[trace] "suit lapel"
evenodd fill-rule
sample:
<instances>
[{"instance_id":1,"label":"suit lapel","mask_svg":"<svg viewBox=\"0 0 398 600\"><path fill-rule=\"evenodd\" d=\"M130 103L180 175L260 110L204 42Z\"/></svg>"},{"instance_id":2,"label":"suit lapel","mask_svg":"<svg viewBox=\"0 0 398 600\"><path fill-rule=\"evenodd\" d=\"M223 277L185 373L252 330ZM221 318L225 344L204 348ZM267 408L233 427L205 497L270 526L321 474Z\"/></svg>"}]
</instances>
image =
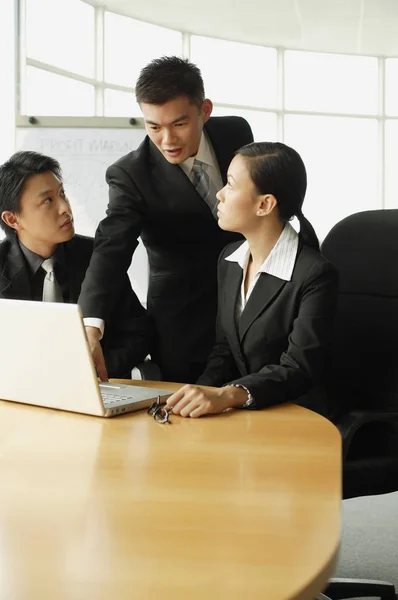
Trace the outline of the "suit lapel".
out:
<instances>
[{"instance_id":1,"label":"suit lapel","mask_svg":"<svg viewBox=\"0 0 398 600\"><path fill-rule=\"evenodd\" d=\"M229 262L226 277L224 284L225 311L226 325L226 331L228 331L229 342L235 349L239 355L241 354L240 345L238 337L236 318L236 306L240 292L243 274L242 270L238 263L233 262Z\"/></svg>"},{"instance_id":2,"label":"suit lapel","mask_svg":"<svg viewBox=\"0 0 398 600\"><path fill-rule=\"evenodd\" d=\"M189 179L180 166L169 163L150 140L150 151L153 161L152 178L157 189L161 191L162 197L166 197L168 207L177 212L182 210L186 213L189 209L194 213L199 213L216 226L217 222L214 218L209 207L196 190Z\"/></svg>"},{"instance_id":3,"label":"suit lapel","mask_svg":"<svg viewBox=\"0 0 398 600\"><path fill-rule=\"evenodd\" d=\"M17 299L23 299L30 300L32 297L32 293L30 281L26 263L16 240L9 240L9 250L5 258L1 261L3 265L3 269L0 275L0 296L4 298ZM6 244L7 240L2 243Z\"/></svg>"},{"instance_id":4,"label":"suit lapel","mask_svg":"<svg viewBox=\"0 0 398 600\"><path fill-rule=\"evenodd\" d=\"M82 282L84 278L84 272L81 277L76 267L80 263L75 263L68 258L66 262L66 267L68 283L69 299L69 303L77 303L79 296ZM75 268L72 266L75 265Z\"/></svg>"},{"instance_id":5,"label":"suit lapel","mask_svg":"<svg viewBox=\"0 0 398 600\"><path fill-rule=\"evenodd\" d=\"M286 281L262 272L246 304L239 321L239 337L241 341L248 329L255 320L274 300L283 288L286 283Z\"/></svg>"},{"instance_id":6,"label":"suit lapel","mask_svg":"<svg viewBox=\"0 0 398 600\"><path fill-rule=\"evenodd\" d=\"M205 125L205 130L209 138L214 150L217 159L220 172L224 185L227 183L227 171L230 163L234 155L230 144L226 143L225 139L225 135L221 136L217 135L217 120L210 119Z\"/></svg>"}]
</instances>

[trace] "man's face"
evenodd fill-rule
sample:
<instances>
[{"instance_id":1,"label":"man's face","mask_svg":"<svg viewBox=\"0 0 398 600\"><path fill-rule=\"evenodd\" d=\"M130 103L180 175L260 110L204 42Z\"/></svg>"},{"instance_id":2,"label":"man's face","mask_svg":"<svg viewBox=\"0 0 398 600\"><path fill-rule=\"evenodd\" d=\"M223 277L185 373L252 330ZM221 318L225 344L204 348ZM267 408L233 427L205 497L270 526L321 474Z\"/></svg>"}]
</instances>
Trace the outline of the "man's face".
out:
<instances>
[{"instance_id":1,"label":"man's face","mask_svg":"<svg viewBox=\"0 0 398 600\"><path fill-rule=\"evenodd\" d=\"M20 210L18 215L7 211L1 216L5 221L16 229L18 237L24 245L41 255L47 254L46 249L54 248L57 244L70 240L74 234L73 216L69 202L64 192L63 185L51 171L40 174L33 175L25 182L20 201Z\"/></svg>"},{"instance_id":2,"label":"man's face","mask_svg":"<svg viewBox=\"0 0 398 600\"><path fill-rule=\"evenodd\" d=\"M187 97L183 96L160 105L141 103L141 108L144 118L147 134L169 163L180 164L188 158L195 155L198 150L204 124L210 117L212 110L212 102L206 98L200 108L191 102Z\"/></svg>"}]
</instances>

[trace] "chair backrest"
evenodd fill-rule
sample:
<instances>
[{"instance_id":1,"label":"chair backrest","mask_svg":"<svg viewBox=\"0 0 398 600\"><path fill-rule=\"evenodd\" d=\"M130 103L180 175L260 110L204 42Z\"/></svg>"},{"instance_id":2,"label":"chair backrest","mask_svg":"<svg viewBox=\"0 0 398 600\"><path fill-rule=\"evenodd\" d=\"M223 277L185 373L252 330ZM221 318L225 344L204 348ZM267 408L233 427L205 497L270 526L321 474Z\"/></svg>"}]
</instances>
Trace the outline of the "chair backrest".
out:
<instances>
[{"instance_id":1,"label":"chair backrest","mask_svg":"<svg viewBox=\"0 0 398 600\"><path fill-rule=\"evenodd\" d=\"M331 386L341 403L340 413L353 409L398 409L398 210L377 210L358 213L344 219L332 228L322 244L322 252L338 269L340 277L339 299L331 361Z\"/></svg>"}]
</instances>

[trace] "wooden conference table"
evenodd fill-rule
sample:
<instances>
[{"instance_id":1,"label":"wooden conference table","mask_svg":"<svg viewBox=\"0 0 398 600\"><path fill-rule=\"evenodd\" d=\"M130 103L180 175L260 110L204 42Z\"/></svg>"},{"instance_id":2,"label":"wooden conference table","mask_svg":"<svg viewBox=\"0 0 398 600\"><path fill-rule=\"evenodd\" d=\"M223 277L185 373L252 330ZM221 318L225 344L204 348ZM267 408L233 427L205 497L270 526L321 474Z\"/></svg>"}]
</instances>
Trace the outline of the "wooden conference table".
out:
<instances>
[{"instance_id":1,"label":"wooden conference table","mask_svg":"<svg viewBox=\"0 0 398 600\"><path fill-rule=\"evenodd\" d=\"M7 600L260 600L313 599L331 577L338 547L340 528L340 436L332 424L310 411L291 405L260 411L232 411L216 416L189 420L172 415L171 424L158 424L145 411L108 419L103 419L0 401L0 599Z\"/></svg>"}]
</instances>

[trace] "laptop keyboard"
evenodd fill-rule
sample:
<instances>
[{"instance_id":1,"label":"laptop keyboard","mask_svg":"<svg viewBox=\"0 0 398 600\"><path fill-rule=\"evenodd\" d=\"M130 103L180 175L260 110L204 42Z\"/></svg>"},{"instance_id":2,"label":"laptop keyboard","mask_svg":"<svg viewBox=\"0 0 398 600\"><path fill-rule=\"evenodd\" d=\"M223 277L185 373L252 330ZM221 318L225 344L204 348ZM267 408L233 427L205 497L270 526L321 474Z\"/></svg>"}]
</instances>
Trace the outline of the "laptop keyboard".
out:
<instances>
[{"instance_id":1,"label":"laptop keyboard","mask_svg":"<svg viewBox=\"0 0 398 600\"><path fill-rule=\"evenodd\" d=\"M105 393L101 391L101 395L104 402L104 403L108 404L112 404L123 401L134 401L134 396L126 396L116 395Z\"/></svg>"}]
</instances>

